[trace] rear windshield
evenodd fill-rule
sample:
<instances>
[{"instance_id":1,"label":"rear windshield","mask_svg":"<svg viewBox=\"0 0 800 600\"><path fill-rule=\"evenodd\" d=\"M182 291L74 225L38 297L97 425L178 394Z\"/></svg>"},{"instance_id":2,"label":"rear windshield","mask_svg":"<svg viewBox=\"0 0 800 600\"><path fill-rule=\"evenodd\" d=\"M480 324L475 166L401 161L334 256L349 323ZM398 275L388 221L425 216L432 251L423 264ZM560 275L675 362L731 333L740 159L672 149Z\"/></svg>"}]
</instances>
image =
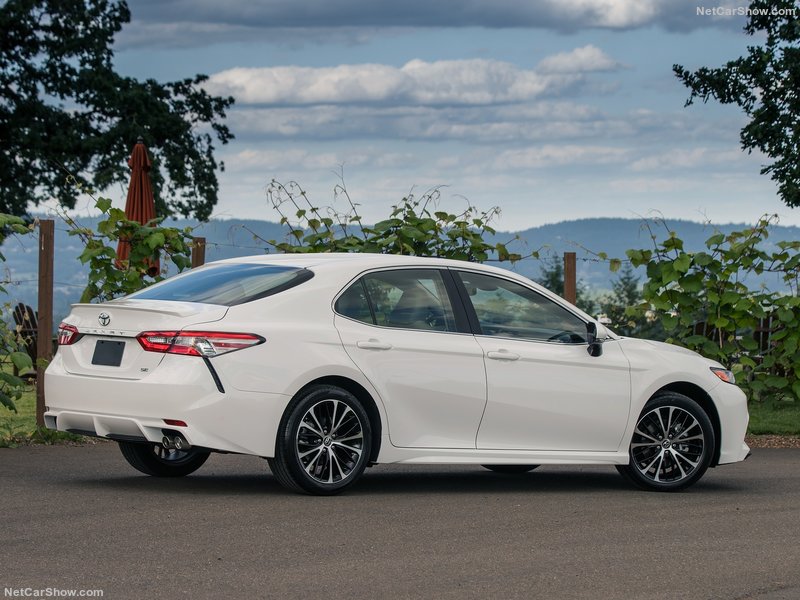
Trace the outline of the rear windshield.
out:
<instances>
[{"instance_id":1,"label":"rear windshield","mask_svg":"<svg viewBox=\"0 0 800 600\"><path fill-rule=\"evenodd\" d=\"M309 270L295 267L244 263L229 263L203 267L175 277L133 294L128 298L205 303L232 306L248 302L278 293L300 284L312 278L314 274Z\"/></svg>"}]
</instances>

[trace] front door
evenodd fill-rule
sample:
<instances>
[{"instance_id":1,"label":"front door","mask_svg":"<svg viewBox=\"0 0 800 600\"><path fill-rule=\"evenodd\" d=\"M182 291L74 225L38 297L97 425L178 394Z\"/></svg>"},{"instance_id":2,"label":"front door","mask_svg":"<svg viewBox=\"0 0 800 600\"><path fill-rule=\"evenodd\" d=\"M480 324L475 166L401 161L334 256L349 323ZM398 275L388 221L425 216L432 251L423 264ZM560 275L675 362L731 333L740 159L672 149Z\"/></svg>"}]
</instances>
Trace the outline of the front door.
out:
<instances>
[{"instance_id":1,"label":"front door","mask_svg":"<svg viewBox=\"0 0 800 600\"><path fill-rule=\"evenodd\" d=\"M474 309L480 331L476 338L484 351L488 396L487 407L479 429L476 446L481 449L502 449L572 451L618 451L627 423L630 406L630 365L616 342L610 341L603 345L603 354L598 357L589 356L587 349L585 321L567 308L531 288L503 278L461 271L458 276Z\"/></svg>"}]
</instances>

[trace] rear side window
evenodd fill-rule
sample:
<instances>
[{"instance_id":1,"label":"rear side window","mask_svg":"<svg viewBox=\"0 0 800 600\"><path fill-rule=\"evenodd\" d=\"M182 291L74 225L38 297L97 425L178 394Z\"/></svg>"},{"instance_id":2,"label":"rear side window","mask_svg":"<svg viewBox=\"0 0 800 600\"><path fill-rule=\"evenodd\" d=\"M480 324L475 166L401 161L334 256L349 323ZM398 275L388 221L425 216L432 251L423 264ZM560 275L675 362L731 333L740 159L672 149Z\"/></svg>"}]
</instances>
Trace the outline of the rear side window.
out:
<instances>
[{"instance_id":1,"label":"rear side window","mask_svg":"<svg viewBox=\"0 0 800 600\"><path fill-rule=\"evenodd\" d=\"M344 316L367 323L384 327L440 331L456 331L455 319L441 274L438 270L403 269L370 273L357 281L340 296L335 306L335 310Z\"/></svg>"},{"instance_id":2,"label":"rear side window","mask_svg":"<svg viewBox=\"0 0 800 600\"><path fill-rule=\"evenodd\" d=\"M204 303L232 306L248 302L278 293L300 284L312 278L314 274L309 270L295 267L261 264L230 263L208 266L177 276L133 294L129 298Z\"/></svg>"}]
</instances>

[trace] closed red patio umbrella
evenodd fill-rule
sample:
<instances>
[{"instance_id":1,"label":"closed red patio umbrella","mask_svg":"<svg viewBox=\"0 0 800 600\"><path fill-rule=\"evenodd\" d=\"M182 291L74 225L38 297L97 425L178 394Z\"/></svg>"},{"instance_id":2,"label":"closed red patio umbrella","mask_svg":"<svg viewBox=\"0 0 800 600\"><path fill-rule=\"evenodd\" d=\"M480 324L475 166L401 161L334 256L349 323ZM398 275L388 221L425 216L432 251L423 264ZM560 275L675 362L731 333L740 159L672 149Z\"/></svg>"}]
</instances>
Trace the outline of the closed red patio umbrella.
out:
<instances>
[{"instance_id":1,"label":"closed red patio umbrella","mask_svg":"<svg viewBox=\"0 0 800 600\"><path fill-rule=\"evenodd\" d=\"M132 221L137 221L144 225L155 218L155 202L149 175L151 164L143 139L139 137L128 162L131 172L131 177L126 200L125 212L128 219ZM118 244L116 265L122 267L122 261L128 260L130 253L130 242L121 239ZM160 266L159 261L155 260L148 269L148 275L153 276L158 274Z\"/></svg>"}]
</instances>

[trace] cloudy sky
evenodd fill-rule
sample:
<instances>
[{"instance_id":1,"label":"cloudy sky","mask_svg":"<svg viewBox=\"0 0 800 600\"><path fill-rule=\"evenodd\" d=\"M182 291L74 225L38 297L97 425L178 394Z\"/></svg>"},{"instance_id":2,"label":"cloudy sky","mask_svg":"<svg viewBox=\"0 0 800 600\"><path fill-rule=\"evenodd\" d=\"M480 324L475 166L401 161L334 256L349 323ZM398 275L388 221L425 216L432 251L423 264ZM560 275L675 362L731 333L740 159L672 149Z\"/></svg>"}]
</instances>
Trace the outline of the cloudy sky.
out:
<instances>
[{"instance_id":1,"label":"cloudy sky","mask_svg":"<svg viewBox=\"0 0 800 600\"><path fill-rule=\"evenodd\" d=\"M214 0L129 0L133 20L116 39L116 64L124 74L168 80L206 73L209 91L237 98L227 122L237 138L217 153L226 164L216 216L276 219L263 194L270 179L299 181L318 205L331 204L341 168L350 193L368 222L386 216L390 205L406 194L444 185L442 205L455 210L467 199L482 208L501 206L500 229L512 230L566 219L601 216L633 217L659 210L668 217L719 222L752 222L765 212L779 212L784 224L800 224L800 213L793 213L777 200L774 183L758 173L765 157L740 151L738 133L745 121L738 108L709 104L683 108L688 93L672 73L672 65L717 66L742 54L751 40L741 32L744 19L697 15L703 0L425 0Z\"/></svg>"}]
</instances>

